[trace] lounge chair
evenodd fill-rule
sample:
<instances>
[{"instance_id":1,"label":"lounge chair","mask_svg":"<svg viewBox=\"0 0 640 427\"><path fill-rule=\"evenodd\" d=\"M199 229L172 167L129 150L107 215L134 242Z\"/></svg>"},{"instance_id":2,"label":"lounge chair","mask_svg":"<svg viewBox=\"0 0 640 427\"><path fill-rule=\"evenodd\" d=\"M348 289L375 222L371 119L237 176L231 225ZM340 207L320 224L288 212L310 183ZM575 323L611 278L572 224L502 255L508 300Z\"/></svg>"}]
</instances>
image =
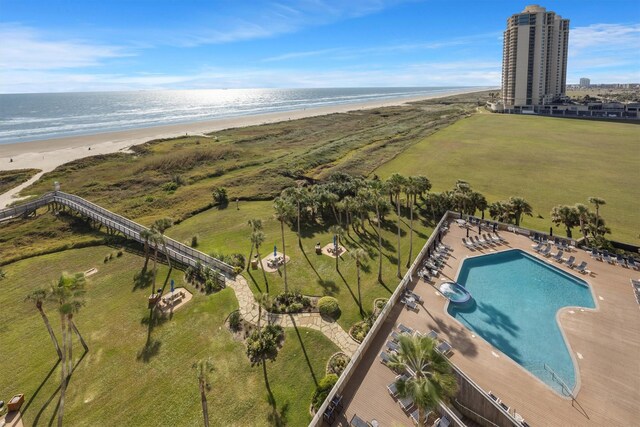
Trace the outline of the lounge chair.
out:
<instances>
[{"instance_id":1,"label":"lounge chair","mask_svg":"<svg viewBox=\"0 0 640 427\"><path fill-rule=\"evenodd\" d=\"M431 330L426 336L431 339L433 340L437 339L438 335L436 331L435 330Z\"/></svg>"},{"instance_id":2,"label":"lounge chair","mask_svg":"<svg viewBox=\"0 0 640 427\"><path fill-rule=\"evenodd\" d=\"M583 261L579 265L574 268L579 272L583 274L586 274L591 273L589 269L588 271L586 268L587 266L587 262Z\"/></svg>"},{"instance_id":3,"label":"lounge chair","mask_svg":"<svg viewBox=\"0 0 640 427\"><path fill-rule=\"evenodd\" d=\"M468 243L466 239L467 238L462 238L462 243L466 248L471 249L475 249L475 247L472 243Z\"/></svg>"},{"instance_id":4,"label":"lounge chair","mask_svg":"<svg viewBox=\"0 0 640 427\"><path fill-rule=\"evenodd\" d=\"M418 426L419 422L418 420L419 414L419 410L417 409L411 413L410 417L415 425ZM431 413L431 411L428 411L425 416L425 419L429 419L428 418Z\"/></svg>"},{"instance_id":5,"label":"lounge chair","mask_svg":"<svg viewBox=\"0 0 640 427\"><path fill-rule=\"evenodd\" d=\"M547 244L544 248L539 251L540 254L546 257L550 255L551 249L551 245Z\"/></svg>"},{"instance_id":6,"label":"lounge chair","mask_svg":"<svg viewBox=\"0 0 640 427\"><path fill-rule=\"evenodd\" d=\"M423 302L423 300L421 296L414 293L414 292L407 290L406 292L405 290L405 295L406 295L412 298L416 301L419 302Z\"/></svg>"},{"instance_id":7,"label":"lounge chair","mask_svg":"<svg viewBox=\"0 0 640 427\"><path fill-rule=\"evenodd\" d=\"M493 391L489 391L487 394L489 397L497 403L501 402L500 401L500 400L496 395L491 392Z\"/></svg>"},{"instance_id":8,"label":"lounge chair","mask_svg":"<svg viewBox=\"0 0 640 427\"><path fill-rule=\"evenodd\" d=\"M593 248L591 251L590 256L595 259L598 260L602 260L601 256L598 252L596 248Z\"/></svg>"},{"instance_id":9,"label":"lounge chair","mask_svg":"<svg viewBox=\"0 0 640 427\"><path fill-rule=\"evenodd\" d=\"M381 363L385 364L386 365L390 360L390 356L384 351L380 353L380 359Z\"/></svg>"},{"instance_id":10,"label":"lounge chair","mask_svg":"<svg viewBox=\"0 0 640 427\"><path fill-rule=\"evenodd\" d=\"M575 256L571 256L567 259L565 259L565 265L571 268L575 267Z\"/></svg>"},{"instance_id":11,"label":"lounge chair","mask_svg":"<svg viewBox=\"0 0 640 427\"><path fill-rule=\"evenodd\" d=\"M623 256L619 254L616 258L615 260L617 264L626 268L628 268L626 261L626 260Z\"/></svg>"},{"instance_id":12,"label":"lounge chair","mask_svg":"<svg viewBox=\"0 0 640 427\"><path fill-rule=\"evenodd\" d=\"M413 334L414 330L413 329L402 324L399 324L397 328L400 332L405 333L410 335Z\"/></svg>"},{"instance_id":13,"label":"lounge chair","mask_svg":"<svg viewBox=\"0 0 640 427\"><path fill-rule=\"evenodd\" d=\"M397 389L395 381L386 386L389 393L392 397L396 397L398 392Z\"/></svg>"},{"instance_id":14,"label":"lounge chair","mask_svg":"<svg viewBox=\"0 0 640 427\"><path fill-rule=\"evenodd\" d=\"M389 341L387 341L386 346L387 349L392 351L396 351L400 348L398 344L395 342L391 340Z\"/></svg>"},{"instance_id":15,"label":"lounge chair","mask_svg":"<svg viewBox=\"0 0 640 427\"><path fill-rule=\"evenodd\" d=\"M368 427L371 425L354 414L349 424L350 426L357 427Z\"/></svg>"},{"instance_id":16,"label":"lounge chair","mask_svg":"<svg viewBox=\"0 0 640 427\"><path fill-rule=\"evenodd\" d=\"M408 411L413 405L414 403L412 398L408 396L403 398L398 399L398 402L400 406L404 411Z\"/></svg>"},{"instance_id":17,"label":"lounge chair","mask_svg":"<svg viewBox=\"0 0 640 427\"><path fill-rule=\"evenodd\" d=\"M602 260L607 262L608 263L613 264L614 261L613 261L608 252L609 251L603 251Z\"/></svg>"},{"instance_id":18,"label":"lounge chair","mask_svg":"<svg viewBox=\"0 0 640 427\"><path fill-rule=\"evenodd\" d=\"M476 243L477 247L485 247L485 243L482 242L478 237L479 236L475 236L470 238Z\"/></svg>"},{"instance_id":19,"label":"lounge chair","mask_svg":"<svg viewBox=\"0 0 640 427\"><path fill-rule=\"evenodd\" d=\"M496 232L492 233L498 238L500 242L505 243L506 243L506 240L500 235Z\"/></svg>"},{"instance_id":20,"label":"lounge chair","mask_svg":"<svg viewBox=\"0 0 640 427\"><path fill-rule=\"evenodd\" d=\"M476 237L481 244L485 246L489 246L492 245L492 242L487 241L484 237L485 236L476 236Z\"/></svg>"},{"instance_id":21,"label":"lounge chair","mask_svg":"<svg viewBox=\"0 0 640 427\"><path fill-rule=\"evenodd\" d=\"M408 309L414 310L418 310L418 308L416 304L413 300L405 299L404 298L400 300L405 306Z\"/></svg>"},{"instance_id":22,"label":"lounge chair","mask_svg":"<svg viewBox=\"0 0 640 427\"><path fill-rule=\"evenodd\" d=\"M640 266L635 260L633 257L629 256L627 259L627 265L635 270L639 270Z\"/></svg>"},{"instance_id":23,"label":"lounge chair","mask_svg":"<svg viewBox=\"0 0 640 427\"><path fill-rule=\"evenodd\" d=\"M562 262L563 250L558 250L558 252L557 253L552 255L551 258L558 262Z\"/></svg>"},{"instance_id":24,"label":"lounge chair","mask_svg":"<svg viewBox=\"0 0 640 427\"><path fill-rule=\"evenodd\" d=\"M434 422L434 427L448 427L450 424L450 420L445 416L442 417L437 419L435 423Z\"/></svg>"},{"instance_id":25,"label":"lounge chair","mask_svg":"<svg viewBox=\"0 0 640 427\"><path fill-rule=\"evenodd\" d=\"M442 354L442 355L446 356L452 352L452 346L446 341L442 341L437 347L436 345L436 350Z\"/></svg>"},{"instance_id":26,"label":"lounge chair","mask_svg":"<svg viewBox=\"0 0 640 427\"><path fill-rule=\"evenodd\" d=\"M482 236L486 242L487 242L491 245L496 245L500 242L495 240L487 234L486 233L482 235Z\"/></svg>"},{"instance_id":27,"label":"lounge chair","mask_svg":"<svg viewBox=\"0 0 640 427\"><path fill-rule=\"evenodd\" d=\"M499 402L499 405L507 412L509 412L510 408L510 407L503 402L501 402L503 401Z\"/></svg>"},{"instance_id":28,"label":"lounge chair","mask_svg":"<svg viewBox=\"0 0 640 427\"><path fill-rule=\"evenodd\" d=\"M545 243L541 242L538 243L532 246L532 250L536 251L534 252L539 252L546 246Z\"/></svg>"}]
</instances>

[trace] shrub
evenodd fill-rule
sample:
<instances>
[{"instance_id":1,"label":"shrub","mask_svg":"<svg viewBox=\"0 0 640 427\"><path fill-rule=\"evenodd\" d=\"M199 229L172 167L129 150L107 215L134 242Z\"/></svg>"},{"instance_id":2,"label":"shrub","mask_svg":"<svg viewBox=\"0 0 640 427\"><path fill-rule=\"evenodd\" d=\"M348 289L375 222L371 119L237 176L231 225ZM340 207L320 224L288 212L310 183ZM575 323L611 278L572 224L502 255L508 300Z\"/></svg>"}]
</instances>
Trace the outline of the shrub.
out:
<instances>
[{"instance_id":1,"label":"shrub","mask_svg":"<svg viewBox=\"0 0 640 427\"><path fill-rule=\"evenodd\" d=\"M119 250L118 249L117 254L116 256L118 257L122 257L123 255L123 250Z\"/></svg>"},{"instance_id":2,"label":"shrub","mask_svg":"<svg viewBox=\"0 0 640 427\"><path fill-rule=\"evenodd\" d=\"M319 299L318 304L318 308L321 315L330 317L334 319L338 318L340 314L340 310L338 302L334 297L326 296Z\"/></svg>"},{"instance_id":3,"label":"shrub","mask_svg":"<svg viewBox=\"0 0 640 427\"><path fill-rule=\"evenodd\" d=\"M222 187L214 187L212 191L212 193L214 204L221 206L226 206L228 203L228 197L226 189Z\"/></svg>"},{"instance_id":4,"label":"shrub","mask_svg":"<svg viewBox=\"0 0 640 427\"><path fill-rule=\"evenodd\" d=\"M262 328L262 334L257 330L253 331L247 340L247 354L252 363L257 363L265 359L274 359L277 355L279 345L284 337L284 332L282 327L278 325L268 325Z\"/></svg>"},{"instance_id":5,"label":"shrub","mask_svg":"<svg viewBox=\"0 0 640 427\"><path fill-rule=\"evenodd\" d=\"M4 270L0 269L0 280L4 279L6 276L6 272Z\"/></svg>"},{"instance_id":6,"label":"shrub","mask_svg":"<svg viewBox=\"0 0 640 427\"><path fill-rule=\"evenodd\" d=\"M231 329L231 330L235 331L239 330L240 326L241 320L240 312L236 310L231 313L229 317L229 325Z\"/></svg>"},{"instance_id":7,"label":"shrub","mask_svg":"<svg viewBox=\"0 0 640 427\"><path fill-rule=\"evenodd\" d=\"M191 247L196 248L198 245L198 237L197 235L193 235L191 239Z\"/></svg>"},{"instance_id":8,"label":"shrub","mask_svg":"<svg viewBox=\"0 0 640 427\"><path fill-rule=\"evenodd\" d=\"M316 389L313 396L312 403L314 410L317 410L322 404L326 398L330 391L338 380L338 376L334 374L328 374L320 380Z\"/></svg>"},{"instance_id":9,"label":"shrub","mask_svg":"<svg viewBox=\"0 0 640 427\"><path fill-rule=\"evenodd\" d=\"M163 190L168 192L172 192L176 190L178 188L178 184L172 181L165 183L162 187Z\"/></svg>"}]
</instances>

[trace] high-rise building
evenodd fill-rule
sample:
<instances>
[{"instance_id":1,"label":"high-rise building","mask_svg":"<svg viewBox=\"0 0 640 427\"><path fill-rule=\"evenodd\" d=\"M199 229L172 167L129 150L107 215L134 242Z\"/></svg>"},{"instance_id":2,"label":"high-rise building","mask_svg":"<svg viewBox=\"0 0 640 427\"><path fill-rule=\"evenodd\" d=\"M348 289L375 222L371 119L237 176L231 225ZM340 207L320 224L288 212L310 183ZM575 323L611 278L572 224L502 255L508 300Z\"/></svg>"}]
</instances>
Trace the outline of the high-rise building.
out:
<instances>
[{"instance_id":1,"label":"high-rise building","mask_svg":"<svg viewBox=\"0 0 640 427\"><path fill-rule=\"evenodd\" d=\"M563 19L558 15L537 5L530 5L525 8L523 12L511 16L507 21L507 28L504 34L502 84L502 97L505 108L518 108L543 104L564 95L566 90L567 53L569 30L569 19Z\"/></svg>"},{"instance_id":2,"label":"high-rise building","mask_svg":"<svg viewBox=\"0 0 640 427\"><path fill-rule=\"evenodd\" d=\"M580 78L579 82L579 86L585 88L589 88L590 86L590 79L588 78Z\"/></svg>"}]
</instances>

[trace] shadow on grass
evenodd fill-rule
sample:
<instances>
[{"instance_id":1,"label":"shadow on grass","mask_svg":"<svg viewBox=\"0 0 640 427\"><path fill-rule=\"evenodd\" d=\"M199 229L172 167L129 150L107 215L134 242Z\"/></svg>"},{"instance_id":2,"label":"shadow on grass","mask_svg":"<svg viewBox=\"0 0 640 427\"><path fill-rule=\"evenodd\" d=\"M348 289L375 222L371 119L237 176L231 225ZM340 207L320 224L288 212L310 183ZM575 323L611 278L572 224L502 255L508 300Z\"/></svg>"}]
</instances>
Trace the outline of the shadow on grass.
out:
<instances>
[{"instance_id":1,"label":"shadow on grass","mask_svg":"<svg viewBox=\"0 0 640 427\"><path fill-rule=\"evenodd\" d=\"M303 255L307 262L318 278L318 281L319 283L323 281L322 277L321 277L313 264L312 264L305 251L301 247Z\"/></svg>"},{"instance_id":2,"label":"shadow on grass","mask_svg":"<svg viewBox=\"0 0 640 427\"><path fill-rule=\"evenodd\" d=\"M346 280L340 271L338 269L338 274L339 274L350 293L354 301L358 306L360 308L360 312L362 312L362 307L361 303L354 293Z\"/></svg>"},{"instance_id":3,"label":"shadow on grass","mask_svg":"<svg viewBox=\"0 0 640 427\"><path fill-rule=\"evenodd\" d=\"M32 395L26 405L21 410L22 414L26 413L33 401L43 387L49 379L60 363L60 359L59 358L56 362L45 377L41 383Z\"/></svg>"},{"instance_id":4,"label":"shadow on grass","mask_svg":"<svg viewBox=\"0 0 640 427\"><path fill-rule=\"evenodd\" d=\"M286 401L278 411L276 399L270 387L266 365L266 360L262 361L264 379L267 392L267 401L271 407L271 412L266 416L270 424L279 427L285 426L288 424L287 420L287 416L289 408L289 403Z\"/></svg>"},{"instance_id":5,"label":"shadow on grass","mask_svg":"<svg viewBox=\"0 0 640 427\"><path fill-rule=\"evenodd\" d=\"M318 279L317 282L323 289L326 295L332 296L338 293L339 289L335 282L336 281L324 279Z\"/></svg>"},{"instance_id":6,"label":"shadow on grass","mask_svg":"<svg viewBox=\"0 0 640 427\"><path fill-rule=\"evenodd\" d=\"M134 285L131 292L141 289L147 288L153 284L153 271L149 270L142 270L135 274L133 281Z\"/></svg>"},{"instance_id":7,"label":"shadow on grass","mask_svg":"<svg viewBox=\"0 0 640 427\"><path fill-rule=\"evenodd\" d=\"M137 354L136 359L145 363L148 363L153 357L158 355L161 346L161 342L154 339L149 339L145 344L142 350Z\"/></svg>"},{"instance_id":8,"label":"shadow on grass","mask_svg":"<svg viewBox=\"0 0 640 427\"><path fill-rule=\"evenodd\" d=\"M258 284L256 280L251 272L251 267L250 267L246 270L245 270L247 274L250 278L253 284L259 293L263 293L262 289Z\"/></svg>"},{"instance_id":9,"label":"shadow on grass","mask_svg":"<svg viewBox=\"0 0 640 427\"><path fill-rule=\"evenodd\" d=\"M318 382L311 363L309 358L305 347L294 317L290 316L293 326L295 330L302 350L310 372L313 379L315 385L318 386Z\"/></svg>"}]
</instances>

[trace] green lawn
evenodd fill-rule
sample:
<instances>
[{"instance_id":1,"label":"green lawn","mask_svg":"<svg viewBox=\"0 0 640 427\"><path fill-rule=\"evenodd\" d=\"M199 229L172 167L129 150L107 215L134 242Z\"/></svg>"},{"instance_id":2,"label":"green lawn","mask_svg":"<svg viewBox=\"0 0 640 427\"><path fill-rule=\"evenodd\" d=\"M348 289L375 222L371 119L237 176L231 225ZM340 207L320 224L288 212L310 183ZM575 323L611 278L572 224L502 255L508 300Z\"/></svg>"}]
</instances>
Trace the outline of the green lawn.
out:
<instances>
[{"instance_id":1,"label":"green lawn","mask_svg":"<svg viewBox=\"0 0 640 427\"><path fill-rule=\"evenodd\" d=\"M102 246L73 250L23 260L4 267L7 276L0 284L3 290L0 294L0 358L4 364L0 392L0 398L6 401L15 393L24 392L26 403L23 409L25 425L48 424L55 419L55 408L58 402L59 371L56 366L56 355L40 316L33 305L22 300L29 290L49 283L63 271L75 272L97 267L99 272L89 277L86 305L74 319L91 350L80 360L82 348L76 340L74 344L74 357L78 363L67 391L65 414L65 425L198 425L202 423L198 386L191 364L199 358L212 357L215 362L212 390L208 393L209 411L212 425L272 425L277 418L290 425L306 425L310 419L308 408L315 385L314 379L322 378L327 360L338 348L317 331L286 329L285 344L276 361L266 365L273 405L269 401L262 367L251 367L242 343L234 341L224 325L224 320L238 305L231 288L207 297L197 293L188 305L175 313L172 319L154 328L151 335L154 351L142 353L147 337L146 315L146 297L150 289L133 289L132 276L142 266L143 258L128 253L105 264L104 256L116 250ZM46 311L59 338L59 318L53 307L47 307ZM182 273L174 270L171 277L181 284ZM158 277L166 279L167 269L162 266Z\"/></svg>"},{"instance_id":2,"label":"green lawn","mask_svg":"<svg viewBox=\"0 0 640 427\"><path fill-rule=\"evenodd\" d=\"M361 320L356 275L355 262L346 253L339 262L341 275L336 272L335 259L315 254L314 247L318 241L323 246L332 241L332 235L319 227L315 229L303 229L302 250L298 245L296 230L285 225L285 238L287 246L287 255L292 258L287 267L290 288L299 290L307 295L331 295L338 298L342 312L339 322L347 331L353 323ZM248 258L250 248L249 238L251 231L246 222L252 218L262 218L266 240L261 251L262 258L273 251L274 243L281 252L281 239L280 224L273 217L273 203L269 202L241 202L239 211L234 204L223 210L211 209L197 215L167 230L167 235L175 239L189 244L193 235L199 235L199 250L208 253L215 251L226 253L241 252ZM396 214L389 214L382 230L383 240L383 285L377 282L377 236L373 227L367 224L365 235L359 236L352 231L345 244L348 249L362 246L370 255L362 273L361 285L362 305L365 310L371 312L374 298L389 297L399 282L396 276L397 267L396 258L397 230L395 226ZM416 212L414 223L414 257L423 246L431 230L420 221ZM409 247L409 232L408 219L403 217L401 246L402 270L404 275ZM261 270L254 270L244 274L255 293L265 292L266 288ZM283 278L277 273L269 273L267 278L271 295L282 292L284 288Z\"/></svg>"},{"instance_id":3,"label":"green lawn","mask_svg":"<svg viewBox=\"0 0 640 427\"><path fill-rule=\"evenodd\" d=\"M526 217L523 226L548 231L552 224L549 218L551 208L558 204L587 203L588 196L598 196L606 199L607 205L601 208L601 213L612 230L611 239L633 243L640 242L638 215L640 208L640 126L631 124L511 115L478 114L460 121L421 141L375 171L380 177L386 177L395 172L408 175L423 174L431 179L435 192L452 188L457 179L464 179L471 183L472 187L486 196L489 202L505 199L512 195L523 196L534 207L534 217ZM554 233L563 234L565 230L554 226Z\"/></svg>"}]
</instances>

